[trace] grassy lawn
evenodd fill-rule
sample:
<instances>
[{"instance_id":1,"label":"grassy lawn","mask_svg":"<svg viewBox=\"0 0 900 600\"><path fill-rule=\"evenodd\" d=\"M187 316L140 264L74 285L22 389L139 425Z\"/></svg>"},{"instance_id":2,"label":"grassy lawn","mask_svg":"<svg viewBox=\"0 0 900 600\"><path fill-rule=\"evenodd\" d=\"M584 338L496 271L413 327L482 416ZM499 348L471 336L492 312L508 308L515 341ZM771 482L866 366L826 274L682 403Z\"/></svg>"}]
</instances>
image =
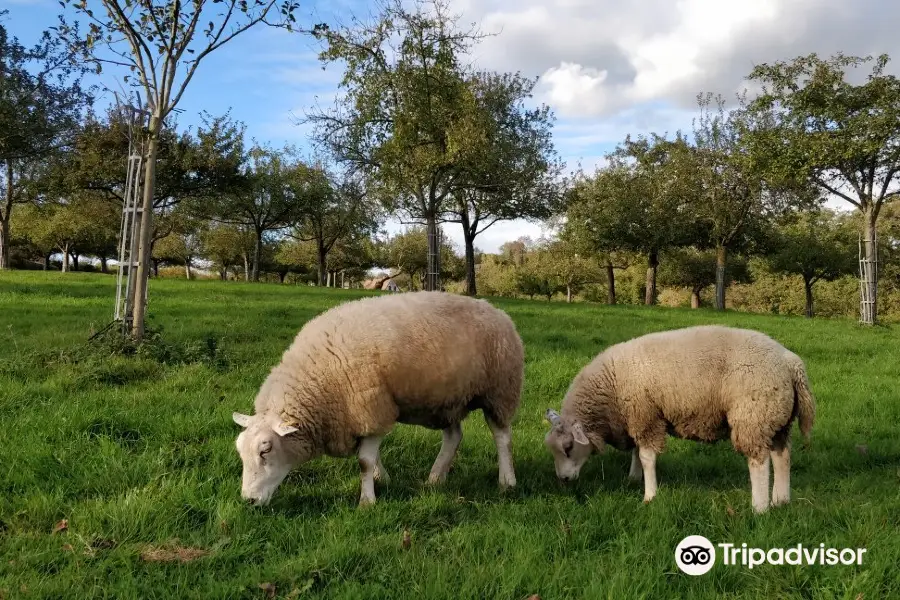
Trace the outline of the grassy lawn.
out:
<instances>
[{"instance_id":1,"label":"grassy lawn","mask_svg":"<svg viewBox=\"0 0 900 600\"><path fill-rule=\"evenodd\" d=\"M443 489L429 490L423 484L440 445L441 432L401 425L383 442L383 460L393 479L388 487L376 486L378 505L357 511L359 481L356 460L320 459L294 470L265 509L247 506L239 499L241 462L234 448L233 410L250 413L256 390L303 323L331 305L360 296L362 292L241 283L162 281L151 282L150 326L162 330L162 341L137 357L83 346L88 336L111 320L115 278L87 274L1 273L0 290L0 598L524 598L537 593L542 598L896 598L900 596L900 347L897 328L865 329L852 322L665 309L496 300L515 320L527 348L525 397L512 431L518 488L502 496L498 491L495 448L480 413L469 416L456 462ZM551 457L543 445L545 408L558 408L570 380L601 348L643 333L701 323L723 323L763 330L799 354L806 362L819 409L810 449L795 445L791 504L754 517L746 461L726 443L709 446L673 440L658 461L659 494L651 504L643 505L641 487L626 480L630 456L613 450L591 459L574 485L558 486ZM716 564L710 573L695 578L679 572L674 561L675 544L689 534L766 549L790 546L867 548L862 566L759 566L753 569Z\"/></svg>"}]
</instances>

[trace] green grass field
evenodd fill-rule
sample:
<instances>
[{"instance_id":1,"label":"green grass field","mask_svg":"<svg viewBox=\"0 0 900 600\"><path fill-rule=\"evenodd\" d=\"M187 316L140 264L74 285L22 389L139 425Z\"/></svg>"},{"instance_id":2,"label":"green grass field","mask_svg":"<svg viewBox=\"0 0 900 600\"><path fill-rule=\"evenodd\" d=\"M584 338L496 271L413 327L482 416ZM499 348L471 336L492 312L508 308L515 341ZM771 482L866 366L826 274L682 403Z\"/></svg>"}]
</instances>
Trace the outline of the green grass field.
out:
<instances>
[{"instance_id":1,"label":"green grass field","mask_svg":"<svg viewBox=\"0 0 900 600\"><path fill-rule=\"evenodd\" d=\"M357 510L359 482L356 460L322 458L294 470L265 509L248 506L239 499L241 464L233 444L239 428L231 421L231 411L251 412L256 390L303 323L331 305L358 297L362 292L258 284L160 280L151 282L150 324L162 330L162 339L134 357L84 345L89 335L111 319L115 280L107 275L0 273L0 598L526 598L535 593L542 598L898 598L900 594L900 349L897 328L865 329L855 323L702 311L496 300L515 320L527 348L525 396L512 432L518 488L499 494L494 444L479 412L465 421L463 442L445 487L432 490L423 485L440 445L441 432L401 425L383 442L383 460L393 479L388 487L377 486L378 505ZM613 450L591 459L574 485L559 486L544 442L544 409L558 406L569 383L582 366L606 346L648 332L702 323L722 323L753 328L771 335L805 358L819 409L810 449L795 445L791 504L757 517L751 511L747 462L727 442L709 446L672 439L658 462L659 494L650 505L642 504L642 488L626 480L630 456ZM673 561L675 544L689 534L766 549L793 545L867 548L862 566L761 566L751 569L717 564L708 574L694 578L680 572Z\"/></svg>"}]
</instances>

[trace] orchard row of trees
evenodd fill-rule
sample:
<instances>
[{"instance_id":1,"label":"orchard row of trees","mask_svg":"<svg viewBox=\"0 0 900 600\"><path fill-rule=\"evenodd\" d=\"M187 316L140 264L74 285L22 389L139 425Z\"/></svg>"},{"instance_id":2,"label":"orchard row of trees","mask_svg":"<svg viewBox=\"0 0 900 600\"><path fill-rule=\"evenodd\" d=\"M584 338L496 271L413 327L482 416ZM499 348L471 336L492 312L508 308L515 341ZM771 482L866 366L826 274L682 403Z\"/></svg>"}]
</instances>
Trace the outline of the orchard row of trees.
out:
<instances>
[{"instance_id":1,"label":"orchard row of trees","mask_svg":"<svg viewBox=\"0 0 900 600\"><path fill-rule=\"evenodd\" d=\"M864 83L850 83L850 70L872 63L872 58L807 56L755 67L747 79L761 92L727 110L721 97L699 94L699 114L690 131L626 138L594 173L567 178L552 142L553 113L531 99L536 79L474 68L468 58L484 34L459 28L446 0L406 5L399 0L384 0L375 19L337 27L321 24L303 32L295 27L296 2L224 0L138 4L116 0L63 0L89 22L87 32L64 20L33 49L25 49L0 26L0 160L4 202L0 207L0 268L9 265L10 239L46 262L50 251L62 253L64 268L86 253L106 259L116 240L116 210L123 204L130 112L116 105L99 118L81 79L106 65L125 73L121 80L144 93L145 102L134 102L149 118L131 137L144 154L136 297L140 299L153 265L163 260L190 268L197 256L215 263L222 274L242 265L244 276L255 281L265 269L287 274L284 265L315 271L320 286L336 271L360 272L367 266L402 268L387 246L415 247L396 240L380 241L375 234L388 215L421 227L405 234L424 239L424 266L403 269L411 284L434 290L456 277L455 254L442 246L441 227L462 227L464 292L475 295L484 273L507 269L521 294L550 296L564 287L569 300L585 283L604 278L613 302L616 270L633 269L638 258L646 267L644 302L657 303L659 273L692 289L697 303L704 288L715 285L714 307L724 309L728 282L741 278L743 260L763 258L771 268L802 276L810 314L814 284L859 270L861 320L875 323L880 256L890 258L894 238L876 239L882 212L900 192L900 81L884 72L888 57L877 57ZM204 116L196 131L178 131L173 114L202 58L256 25L281 27L320 41L322 66L338 65L344 72L334 107L311 109L303 121L312 126L313 157L245 140L245 127L228 116ZM521 264L478 255L476 237L499 220L516 219L548 220L558 226L558 239L528 250ZM841 217L821 209L826 199L842 200L857 210ZM144 309L139 299L133 314L135 338L141 337Z\"/></svg>"}]
</instances>

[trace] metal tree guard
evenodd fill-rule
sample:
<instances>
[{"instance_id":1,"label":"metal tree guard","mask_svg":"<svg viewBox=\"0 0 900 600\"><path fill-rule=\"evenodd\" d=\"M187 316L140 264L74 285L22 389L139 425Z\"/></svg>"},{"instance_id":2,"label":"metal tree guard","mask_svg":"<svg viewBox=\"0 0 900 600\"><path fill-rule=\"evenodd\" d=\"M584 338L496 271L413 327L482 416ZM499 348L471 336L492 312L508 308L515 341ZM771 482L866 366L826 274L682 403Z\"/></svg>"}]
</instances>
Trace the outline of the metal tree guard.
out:
<instances>
[{"instance_id":1,"label":"metal tree guard","mask_svg":"<svg viewBox=\"0 0 900 600\"><path fill-rule=\"evenodd\" d=\"M440 256L442 240L442 231L439 225L435 224L434 230L428 229L428 246L425 279L426 277L426 289L437 291L441 289L440 274L441 269L440 262ZM432 249L437 248L436 252Z\"/></svg>"},{"instance_id":2,"label":"metal tree guard","mask_svg":"<svg viewBox=\"0 0 900 600\"><path fill-rule=\"evenodd\" d=\"M860 233L858 240L860 285L860 322L867 324L875 324L875 318L877 295L877 254L878 250L877 243L877 233L873 231L873 240L864 239ZM870 259L866 255L866 247L871 241L872 247L872 255Z\"/></svg>"},{"instance_id":3,"label":"metal tree guard","mask_svg":"<svg viewBox=\"0 0 900 600\"><path fill-rule=\"evenodd\" d=\"M128 131L129 146L126 164L126 178L120 234L117 277L117 284L114 322L121 322L123 336L127 336L132 327L135 283L133 275L140 262L139 251L140 227L142 208L144 160L146 137L143 132L149 125L150 112L127 104L123 108L129 112ZM147 285L144 292L146 302Z\"/></svg>"}]
</instances>

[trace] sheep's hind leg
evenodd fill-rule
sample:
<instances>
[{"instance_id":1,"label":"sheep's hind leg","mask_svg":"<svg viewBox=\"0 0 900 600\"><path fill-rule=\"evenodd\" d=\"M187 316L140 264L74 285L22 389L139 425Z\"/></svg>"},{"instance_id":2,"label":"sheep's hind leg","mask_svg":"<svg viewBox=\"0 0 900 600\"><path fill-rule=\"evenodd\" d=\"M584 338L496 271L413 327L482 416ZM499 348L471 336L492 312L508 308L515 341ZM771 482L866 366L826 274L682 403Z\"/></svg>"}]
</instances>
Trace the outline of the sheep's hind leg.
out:
<instances>
[{"instance_id":1,"label":"sheep's hind leg","mask_svg":"<svg viewBox=\"0 0 900 600\"><path fill-rule=\"evenodd\" d=\"M359 505L363 506L375 504L374 478L376 467L380 462L380 445L384 436L370 436L362 439L358 451L358 460L360 468L361 480L361 487Z\"/></svg>"},{"instance_id":2,"label":"sheep's hind leg","mask_svg":"<svg viewBox=\"0 0 900 600\"><path fill-rule=\"evenodd\" d=\"M648 503L655 497L657 490L657 482L655 466L656 462L657 452L651 448L646 447L640 447L638 451L640 463L643 471L644 483L644 503Z\"/></svg>"},{"instance_id":3,"label":"sheep's hind leg","mask_svg":"<svg viewBox=\"0 0 900 600\"><path fill-rule=\"evenodd\" d=\"M511 429L509 425L501 427L490 418L485 419L492 432L498 452L498 477L501 490L514 487L516 484L516 480L512 456L511 439Z\"/></svg>"},{"instance_id":4,"label":"sheep's hind leg","mask_svg":"<svg viewBox=\"0 0 900 600\"><path fill-rule=\"evenodd\" d=\"M772 505L776 506L790 502L790 485L791 447L790 440L787 440L782 447L773 449L770 454L773 470Z\"/></svg>"},{"instance_id":5,"label":"sheep's hind leg","mask_svg":"<svg viewBox=\"0 0 900 600\"><path fill-rule=\"evenodd\" d=\"M456 454L462 438L462 428L459 422L444 429L443 430L443 439L441 449L433 465L428 478L427 483L433 485L441 483L445 480Z\"/></svg>"},{"instance_id":6,"label":"sheep's hind leg","mask_svg":"<svg viewBox=\"0 0 900 600\"><path fill-rule=\"evenodd\" d=\"M750 477L752 501L754 512L759 513L765 512L769 506L769 491L770 457L767 452L762 460L748 456L748 464L750 473Z\"/></svg>"},{"instance_id":7,"label":"sheep's hind leg","mask_svg":"<svg viewBox=\"0 0 900 600\"><path fill-rule=\"evenodd\" d=\"M628 477L635 481L640 481L643 476L643 470L640 459L638 447L635 447L632 452L631 459L631 463Z\"/></svg>"},{"instance_id":8,"label":"sheep's hind leg","mask_svg":"<svg viewBox=\"0 0 900 600\"><path fill-rule=\"evenodd\" d=\"M390 477L384 466L381 461L380 452L379 453L374 473L374 481L384 484L390 484Z\"/></svg>"}]
</instances>

